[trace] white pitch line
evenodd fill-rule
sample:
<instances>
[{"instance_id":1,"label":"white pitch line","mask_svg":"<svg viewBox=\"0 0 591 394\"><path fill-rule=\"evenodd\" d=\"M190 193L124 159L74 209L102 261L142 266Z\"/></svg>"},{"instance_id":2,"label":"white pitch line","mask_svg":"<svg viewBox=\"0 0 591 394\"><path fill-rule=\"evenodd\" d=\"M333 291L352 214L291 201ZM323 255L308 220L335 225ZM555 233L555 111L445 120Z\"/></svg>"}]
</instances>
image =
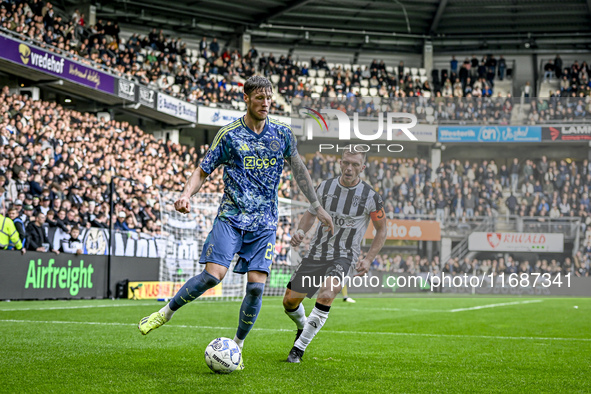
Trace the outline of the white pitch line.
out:
<instances>
[{"instance_id":1,"label":"white pitch line","mask_svg":"<svg viewBox=\"0 0 591 394\"><path fill-rule=\"evenodd\" d=\"M397 332L376 332L356 331L322 330L323 333L344 335L375 335L398 336L432 337L474 339L482 339L525 340L539 340L574 341L591 342L591 338L575 338L553 337L521 337L499 336L471 335L447 334L411 333ZM24 320L0 319L0 323L4 322L11 323L23 323L54 324L95 325L116 326L137 327L137 324L133 323L99 322L56 321L40 321ZM177 325L171 324L163 327L166 328L183 328L213 330L235 330L235 327L194 326L192 325ZM252 328L253 331L282 332L293 332L293 329Z\"/></svg>"},{"instance_id":2,"label":"white pitch line","mask_svg":"<svg viewBox=\"0 0 591 394\"><path fill-rule=\"evenodd\" d=\"M403 308L385 308L363 307L364 310L388 311L411 312L440 313L459 312L463 311L476 310L495 307L522 304L542 302L542 300L530 300L528 301L522 301L494 304L448 310L438 309ZM157 306L156 302L150 302L148 303L116 304L88 305L71 306L49 307L16 308L6 309L0 309L0 312L23 311L63 310L74 309L84 309L122 307L153 306ZM266 305L265 308L274 307L284 307L281 305ZM199 304L191 304L195 306ZM346 306L349 308L353 306Z\"/></svg>"},{"instance_id":3,"label":"white pitch line","mask_svg":"<svg viewBox=\"0 0 591 394\"><path fill-rule=\"evenodd\" d=\"M406 309L402 308L381 308L363 307L363 310L387 311L413 312L420 312L435 313L450 312L449 310L431 309L409 308Z\"/></svg>"},{"instance_id":4,"label":"white pitch line","mask_svg":"<svg viewBox=\"0 0 591 394\"><path fill-rule=\"evenodd\" d=\"M83 309L119 307L145 306L154 305L154 303L136 303L132 304L125 304L103 305L93 305L75 306L53 307L24 308L0 309L0 312L23 311L35 310L39 311L46 310L55 310L78 309Z\"/></svg>"},{"instance_id":5,"label":"white pitch line","mask_svg":"<svg viewBox=\"0 0 591 394\"><path fill-rule=\"evenodd\" d=\"M542 302L542 300L529 300L525 301L520 301L504 303L492 304L477 306L465 308L453 309L448 312L450 312L455 313L453 312L458 312L474 310L478 310L482 309L498 307L504 306L517 305Z\"/></svg>"}]
</instances>

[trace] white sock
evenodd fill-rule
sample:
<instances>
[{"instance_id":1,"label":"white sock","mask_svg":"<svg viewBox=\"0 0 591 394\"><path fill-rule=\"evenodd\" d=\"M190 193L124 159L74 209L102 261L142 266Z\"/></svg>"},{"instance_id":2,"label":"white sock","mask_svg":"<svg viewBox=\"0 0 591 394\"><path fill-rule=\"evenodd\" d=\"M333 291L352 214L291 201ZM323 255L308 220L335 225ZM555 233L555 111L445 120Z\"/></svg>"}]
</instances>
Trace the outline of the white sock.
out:
<instances>
[{"instance_id":1,"label":"white sock","mask_svg":"<svg viewBox=\"0 0 591 394\"><path fill-rule=\"evenodd\" d=\"M285 312L295 323L297 327L297 329L303 329L306 323L306 318L304 305L300 303L298 307L295 311L289 312L286 309Z\"/></svg>"},{"instance_id":2,"label":"white sock","mask_svg":"<svg viewBox=\"0 0 591 394\"><path fill-rule=\"evenodd\" d=\"M322 311L315 307L308 318L307 323L304 328L302 333L294 345L296 347L303 351L307 350L306 348L325 323L328 317L328 312Z\"/></svg>"},{"instance_id":3,"label":"white sock","mask_svg":"<svg viewBox=\"0 0 591 394\"><path fill-rule=\"evenodd\" d=\"M242 351L244 340L238 339L236 335L233 340L234 340L234 341L240 348Z\"/></svg>"},{"instance_id":4,"label":"white sock","mask_svg":"<svg viewBox=\"0 0 591 394\"><path fill-rule=\"evenodd\" d=\"M170 320L175 312L171 310L168 303L166 303L166 305L162 308L161 308L159 312L164 315L167 321Z\"/></svg>"}]
</instances>

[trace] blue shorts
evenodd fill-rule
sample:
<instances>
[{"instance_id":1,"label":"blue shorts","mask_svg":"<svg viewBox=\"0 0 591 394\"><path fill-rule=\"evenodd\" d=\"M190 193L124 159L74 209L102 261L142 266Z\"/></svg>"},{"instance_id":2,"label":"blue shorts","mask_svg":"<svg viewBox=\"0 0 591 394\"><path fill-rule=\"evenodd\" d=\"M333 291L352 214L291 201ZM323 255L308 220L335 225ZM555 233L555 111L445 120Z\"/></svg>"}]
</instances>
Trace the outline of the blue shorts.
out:
<instances>
[{"instance_id":1,"label":"blue shorts","mask_svg":"<svg viewBox=\"0 0 591 394\"><path fill-rule=\"evenodd\" d=\"M229 268L235 254L238 254L239 258L234 268L234 272L242 274L251 271L260 271L268 273L273 260L276 237L276 230L264 230L253 232L246 231L236 228L225 222L216 218L211 231L207 237L203 247L200 259L200 263L204 264L210 262L218 264Z\"/></svg>"}]
</instances>

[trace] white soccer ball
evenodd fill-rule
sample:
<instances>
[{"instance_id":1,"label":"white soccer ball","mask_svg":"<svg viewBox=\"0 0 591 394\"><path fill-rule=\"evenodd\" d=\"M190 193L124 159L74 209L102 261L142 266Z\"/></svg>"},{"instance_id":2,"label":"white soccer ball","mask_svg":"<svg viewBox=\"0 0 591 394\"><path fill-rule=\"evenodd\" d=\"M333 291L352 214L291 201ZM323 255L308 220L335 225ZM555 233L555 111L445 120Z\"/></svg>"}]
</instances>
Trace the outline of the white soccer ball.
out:
<instances>
[{"instance_id":1,"label":"white soccer ball","mask_svg":"<svg viewBox=\"0 0 591 394\"><path fill-rule=\"evenodd\" d=\"M240 363L242 358L240 347L231 339L223 337L219 337L210 342L205 351L205 361L209 368L215 373L228 374L236 370Z\"/></svg>"}]
</instances>

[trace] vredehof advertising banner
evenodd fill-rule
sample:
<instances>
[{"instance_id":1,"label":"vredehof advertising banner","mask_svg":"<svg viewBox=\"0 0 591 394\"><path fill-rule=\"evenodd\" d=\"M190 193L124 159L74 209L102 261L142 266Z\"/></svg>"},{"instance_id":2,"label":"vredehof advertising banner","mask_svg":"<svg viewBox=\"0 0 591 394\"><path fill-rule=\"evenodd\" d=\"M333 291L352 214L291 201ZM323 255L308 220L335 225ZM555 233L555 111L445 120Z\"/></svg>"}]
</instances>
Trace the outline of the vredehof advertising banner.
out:
<instances>
[{"instance_id":1,"label":"vredehof advertising banner","mask_svg":"<svg viewBox=\"0 0 591 394\"><path fill-rule=\"evenodd\" d=\"M475 232L469 235L469 250L474 251L523 252L551 252L562 253L564 250L564 234L560 233L497 233Z\"/></svg>"},{"instance_id":2,"label":"vredehof advertising banner","mask_svg":"<svg viewBox=\"0 0 591 394\"><path fill-rule=\"evenodd\" d=\"M416 221L418 220L407 220L387 219L387 240L406 240L437 241L441 240L441 232L440 223L436 221L426 220ZM371 222L364 236L365 239L373 239L375 236L376 230Z\"/></svg>"},{"instance_id":3,"label":"vredehof advertising banner","mask_svg":"<svg viewBox=\"0 0 591 394\"><path fill-rule=\"evenodd\" d=\"M42 72L110 94L114 94L116 78L106 73L70 60L59 55L42 49L30 44L11 38L4 36L0 36L0 58L14 62L28 68L35 69Z\"/></svg>"}]
</instances>

